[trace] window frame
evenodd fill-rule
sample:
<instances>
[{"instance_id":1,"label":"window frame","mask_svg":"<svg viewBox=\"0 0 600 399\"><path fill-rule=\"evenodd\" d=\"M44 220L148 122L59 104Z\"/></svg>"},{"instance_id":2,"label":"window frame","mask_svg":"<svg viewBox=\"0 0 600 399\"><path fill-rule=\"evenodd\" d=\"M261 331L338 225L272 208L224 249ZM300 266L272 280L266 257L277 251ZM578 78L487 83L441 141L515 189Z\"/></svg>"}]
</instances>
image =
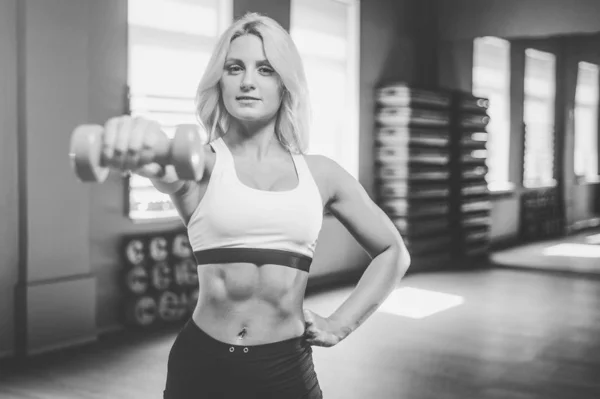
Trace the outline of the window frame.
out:
<instances>
[{"instance_id":1,"label":"window frame","mask_svg":"<svg viewBox=\"0 0 600 399\"><path fill-rule=\"evenodd\" d=\"M488 162L488 168L495 168L502 164L502 172L497 172L502 178L488 181L488 188L492 194L500 194L512 192L515 186L510 173L511 143L513 138L511 134L511 81L512 77L511 64L511 42L503 38L488 36L477 37L473 41L472 76L472 90L475 95L481 96L490 99L490 93L503 98L506 120L504 124L495 128L499 130L491 130L489 124L487 130L491 138L494 133L500 137L504 135L506 143L503 143L504 151L492 158L495 164L491 165ZM499 88L476 80L478 75L477 71L487 69L484 63L478 63L478 45L484 46L486 42L490 45L499 47L504 54L496 56L506 56L504 61L506 69L502 73L505 77L504 87ZM489 140L487 146L488 154L488 159L490 159L490 144ZM494 103L490 101L490 107L494 107ZM492 73L499 73L496 69ZM498 141L499 137L493 137Z\"/></svg>"},{"instance_id":2,"label":"window frame","mask_svg":"<svg viewBox=\"0 0 600 399\"><path fill-rule=\"evenodd\" d=\"M128 35L127 52L127 73L126 98L127 106L126 113L131 114L142 108L132 108L133 94L131 90L131 59L132 53L131 32L146 33L142 35L138 34L136 44L148 43L154 45L163 41L167 48L173 48L173 42L179 42L175 49L184 49L192 44L210 56L220 34L232 23L234 18L233 9L233 0L216 0L213 5L217 7L216 12L218 16L217 28L218 32L215 36L208 36L198 33L188 33L181 31L171 31L152 26L132 24L128 16L127 22ZM151 190L158 197L166 197L152 186L132 184L132 176L128 176L123 179L125 184L124 197L124 215L135 224L166 223L179 220L179 216L173 205L167 213L159 210L152 216L146 211L141 211L139 216L133 213L131 206L132 197L136 190ZM167 94L154 93L149 90L140 90L134 94L140 98L152 98L166 100L174 98ZM175 100L192 101L192 97L179 97ZM180 114L188 114L187 110L180 109ZM159 112L155 110L146 110L150 114ZM188 3L196 4L196 0L187 0ZM128 0L128 15L131 5ZM198 82L202 74L198 73ZM200 0L197 5L202 5L202 1ZM165 129L172 127L164 125ZM140 216L144 214L148 216Z\"/></svg>"}]
</instances>

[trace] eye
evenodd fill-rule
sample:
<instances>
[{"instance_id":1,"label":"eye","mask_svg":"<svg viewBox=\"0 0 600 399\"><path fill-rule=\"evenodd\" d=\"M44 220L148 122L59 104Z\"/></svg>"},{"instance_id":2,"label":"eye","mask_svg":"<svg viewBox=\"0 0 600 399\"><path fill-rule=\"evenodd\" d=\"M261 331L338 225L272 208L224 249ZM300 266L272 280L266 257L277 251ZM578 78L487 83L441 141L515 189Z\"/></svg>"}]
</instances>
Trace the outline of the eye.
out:
<instances>
[{"instance_id":1,"label":"eye","mask_svg":"<svg viewBox=\"0 0 600 399\"><path fill-rule=\"evenodd\" d=\"M263 66L259 68L259 72L266 75L270 75L274 73L275 71L271 68L269 67Z\"/></svg>"},{"instance_id":2,"label":"eye","mask_svg":"<svg viewBox=\"0 0 600 399\"><path fill-rule=\"evenodd\" d=\"M241 71L242 69L239 65L235 64L231 65L230 65L226 68L228 72L232 73L236 73Z\"/></svg>"}]
</instances>

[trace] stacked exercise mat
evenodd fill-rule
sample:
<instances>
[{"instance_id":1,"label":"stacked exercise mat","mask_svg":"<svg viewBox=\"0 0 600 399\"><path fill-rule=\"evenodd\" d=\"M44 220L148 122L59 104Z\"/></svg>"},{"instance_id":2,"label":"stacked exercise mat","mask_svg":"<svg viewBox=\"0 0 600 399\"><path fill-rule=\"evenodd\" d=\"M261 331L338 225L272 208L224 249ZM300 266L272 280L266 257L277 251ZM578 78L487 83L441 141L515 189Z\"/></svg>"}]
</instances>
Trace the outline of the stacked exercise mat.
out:
<instances>
[{"instance_id":1,"label":"stacked exercise mat","mask_svg":"<svg viewBox=\"0 0 600 399\"><path fill-rule=\"evenodd\" d=\"M469 93L457 91L452 93L451 128L451 197L450 197L453 258L461 261L478 256L484 256L489 252L491 224L491 212L492 206L486 178L487 170L487 152L486 147L488 138L487 127L490 120L487 111L489 104L488 99L473 96Z\"/></svg>"},{"instance_id":2,"label":"stacked exercise mat","mask_svg":"<svg viewBox=\"0 0 600 399\"><path fill-rule=\"evenodd\" d=\"M391 219L402 235L411 254L412 261L411 270L433 269L448 265L451 253L450 206L450 123L451 94L448 93L412 88L400 83L383 86L376 91L377 108L376 113L375 154L376 192L378 204Z\"/></svg>"},{"instance_id":3,"label":"stacked exercise mat","mask_svg":"<svg viewBox=\"0 0 600 399\"><path fill-rule=\"evenodd\" d=\"M176 231L177 232L128 236L123 239L122 253L124 258L123 277L125 293L123 315L125 323L130 326L148 327L156 325L180 321L190 316L196 304L198 295L198 279L196 265L186 232Z\"/></svg>"}]
</instances>

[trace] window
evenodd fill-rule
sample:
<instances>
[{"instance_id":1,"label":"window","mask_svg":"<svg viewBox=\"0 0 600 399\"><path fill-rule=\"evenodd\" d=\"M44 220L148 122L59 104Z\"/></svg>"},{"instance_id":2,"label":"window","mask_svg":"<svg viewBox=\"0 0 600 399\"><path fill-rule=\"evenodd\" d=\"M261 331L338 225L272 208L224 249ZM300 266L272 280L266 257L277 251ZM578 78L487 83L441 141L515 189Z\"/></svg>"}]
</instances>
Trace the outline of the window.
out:
<instances>
[{"instance_id":1,"label":"window","mask_svg":"<svg viewBox=\"0 0 600 399\"><path fill-rule=\"evenodd\" d=\"M525 56L524 109L525 137L524 170L523 183L525 187L547 187L556 185L554 177L554 142L555 112L556 58L554 54L527 48Z\"/></svg>"},{"instance_id":2,"label":"window","mask_svg":"<svg viewBox=\"0 0 600 399\"><path fill-rule=\"evenodd\" d=\"M144 116L158 121L168 135L173 135L175 125L183 123L197 123L194 100L196 89L218 37L232 21L232 0L128 0L128 76L130 111L133 116ZM147 179L135 175L130 178L129 207L129 217L135 220L139 220L176 217L177 213L168 196L157 191Z\"/></svg>"},{"instance_id":3,"label":"window","mask_svg":"<svg viewBox=\"0 0 600 399\"><path fill-rule=\"evenodd\" d=\"M480 97L487 98L490 103L488 114L491 120L487 127L488 136L487 149L487 162L488 170L487 179L490 190L506 188L509 183L509 155L510 133L510 43L503 39L492 37L475 38L474 45L473 68L473 95Z\"/></svg>"},{"instance_id":4,"label":"window","mask_svg":"<svg viewBox=\"0 0 600 399\"><path fill-rule=\"evenodd\" d=\"M574 119L575 129L575 142L574 171L576 176L585 180L596 180L599 173L598 166L598 128L599 86L599 66L585 62L579 62L576 91Z\"/></svg>"},{"instance_id":5,"label":"window","mask_svg":"<svg viewBox=\"0 0 600 399\"><path fill-rule=\"evenodd\" d=\"M359 107L358 103L359 29L359 4L357 0L291 0L291 35L297 46L303 60L308 82L312 112L312 123L310 133L309 153L325 155L337 162L356 178L358 178L358 142L359 136L358 121Z\"/></svg>"}]
</instances>

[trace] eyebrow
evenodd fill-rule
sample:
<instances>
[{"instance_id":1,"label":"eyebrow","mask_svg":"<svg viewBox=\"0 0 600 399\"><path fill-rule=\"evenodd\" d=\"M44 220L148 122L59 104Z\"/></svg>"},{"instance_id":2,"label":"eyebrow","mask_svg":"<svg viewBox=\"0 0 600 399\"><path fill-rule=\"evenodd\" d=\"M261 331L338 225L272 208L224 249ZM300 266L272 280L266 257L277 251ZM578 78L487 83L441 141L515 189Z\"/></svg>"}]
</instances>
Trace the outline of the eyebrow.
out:
<instances>
[{"instance_id":1,"label":"eyebrow","mask_svg":"<svg viewBox=\"0 0 600 399\"><path fill-rule=\"evenodd\" d=\"M243 64L245 63L240 59L234 58L227 58L225 62L228 63L234 63L232 62ZM265 60L260 60L255 63L258 65L265 65L271 67L271 65L268 60L264 59Z\"/></svg>"}]
</instances>

